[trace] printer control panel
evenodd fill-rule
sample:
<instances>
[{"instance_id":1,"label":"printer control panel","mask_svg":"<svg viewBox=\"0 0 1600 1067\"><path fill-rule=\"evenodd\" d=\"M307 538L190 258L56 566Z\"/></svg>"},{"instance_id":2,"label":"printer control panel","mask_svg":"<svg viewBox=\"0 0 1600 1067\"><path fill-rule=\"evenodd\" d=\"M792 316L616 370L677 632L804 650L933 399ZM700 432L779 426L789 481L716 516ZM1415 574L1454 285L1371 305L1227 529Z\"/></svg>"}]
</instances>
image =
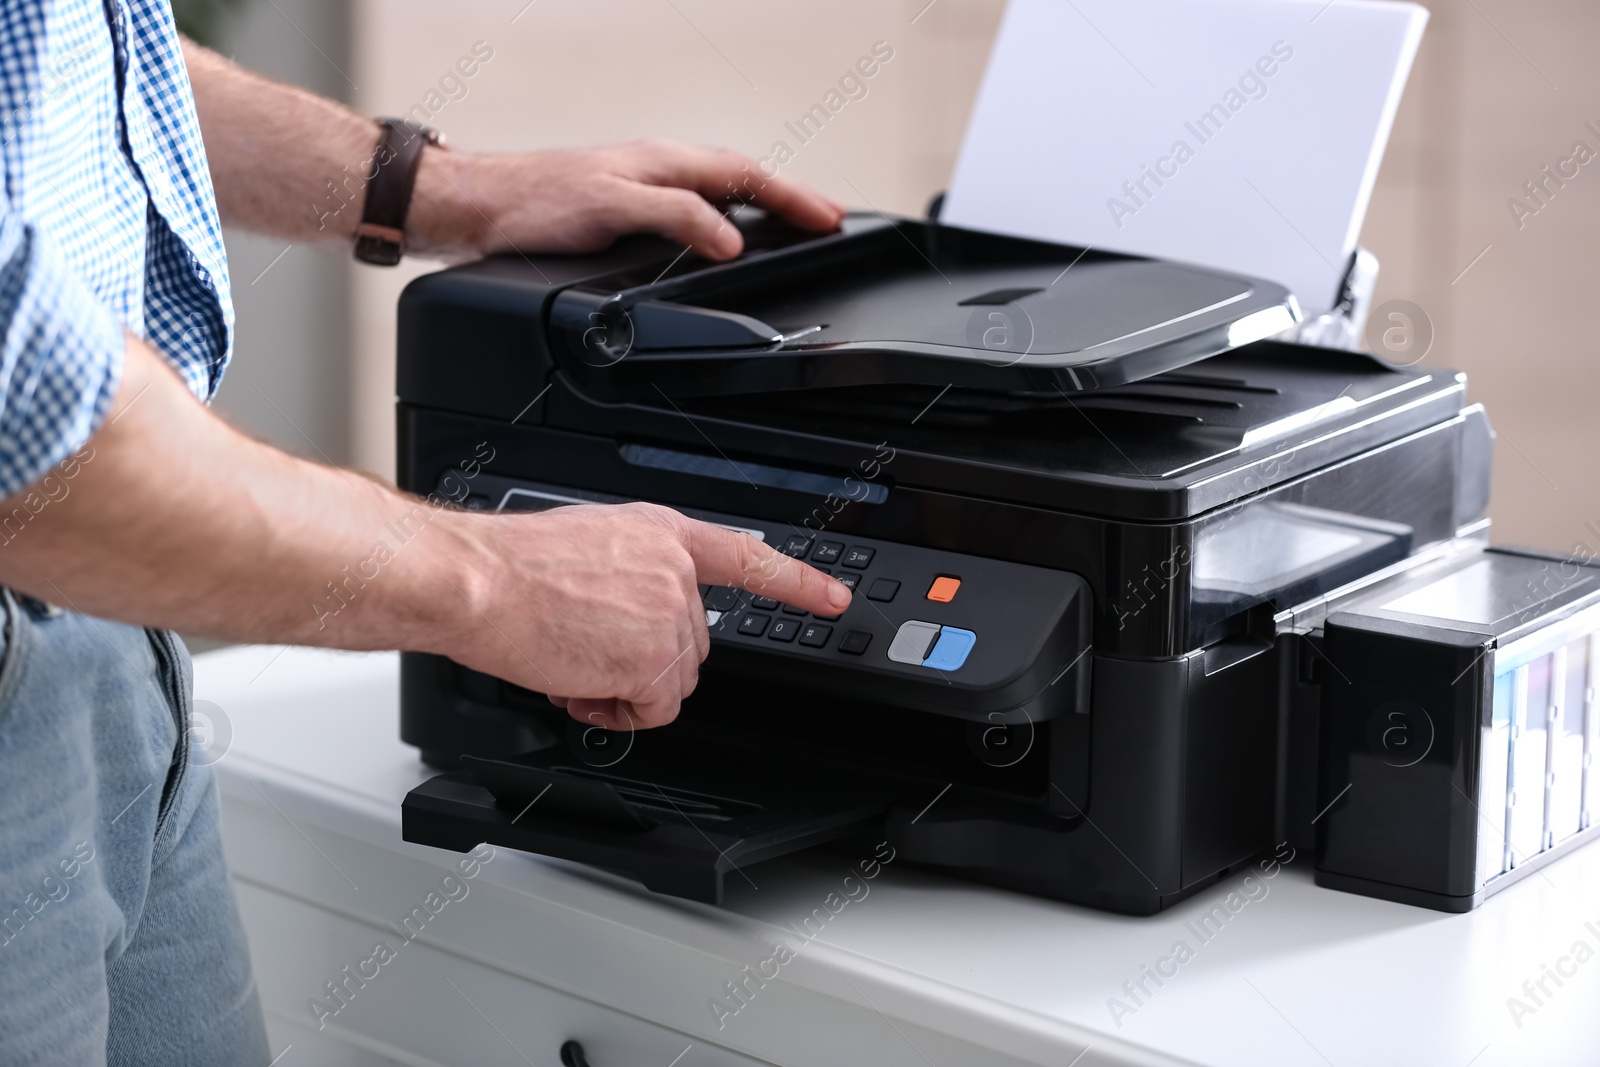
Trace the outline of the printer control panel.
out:
<instances>
[{"instance_id":1,"label":"printer control panel","mask_svg":"<svg viewBox=\"0 0 1600 1067\"><path fill-rule=\"evenodd\" d=\"M858 599L842 616L813 616L753 593L729 587L700 587L712 636L759 639L821 650L833 649L843 656L866 657L870 652L891 662L945 673L962 670L979 640L975 629L915 617L893 622L908 614L962 616L961 608L954 608L963 583L962 575L943 571L972 571L955 555L944 561L911 559L904 546L799 531L772 544L784 554L805 561L849 587ZM927 563L946 566L929 578Z\"/></svg>"},{"instance_id":2,"label":"printer control panel","mask_svg":"<svg viewBox=\"0 0 1600 1067\"><path fill-rule=\"evenodd\" d=\"M823 571L853 589L853 603L839 615L817 616L752 591L726 586L700 586L712 647L709 664L803 687L813 687L956 715L979 717L1025 705L1082 660L1089 643L1088 590L1081 577L1071 573L931 548L681 507L682 513L760 539L787 556ZM568 504L625 502L623 498L557 486L512 481L484 473L475 485L492 494L478 497L477 507L497 511L542 510ZM1063 702L1070 704L1069 685L1061 685Z\"/></svg>"}]
</instances>

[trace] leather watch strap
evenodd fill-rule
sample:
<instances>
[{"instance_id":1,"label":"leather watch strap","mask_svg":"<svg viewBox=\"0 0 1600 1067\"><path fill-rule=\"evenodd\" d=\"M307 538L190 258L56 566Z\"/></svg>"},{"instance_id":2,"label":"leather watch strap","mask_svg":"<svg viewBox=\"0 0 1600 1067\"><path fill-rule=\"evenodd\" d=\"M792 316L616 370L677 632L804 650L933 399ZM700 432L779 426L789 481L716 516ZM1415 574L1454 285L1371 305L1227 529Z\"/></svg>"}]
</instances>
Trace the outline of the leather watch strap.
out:
<instances>
[{"instance_id":1,"label":"leather watch strap","mask_svg":"<svg viewBox=\"0 0 1600 1067\"><path fill-rule=\"evenodd\" d=\"M372 163L373 177L368 181L361 220L355 234L354 258L374 265L391 266L398 264L404 252L404 233L418 167L424 148L431 145L443 148L443 138L436 130L395 118L379 119L380 133Z\"/></svg>"}]
</instances>

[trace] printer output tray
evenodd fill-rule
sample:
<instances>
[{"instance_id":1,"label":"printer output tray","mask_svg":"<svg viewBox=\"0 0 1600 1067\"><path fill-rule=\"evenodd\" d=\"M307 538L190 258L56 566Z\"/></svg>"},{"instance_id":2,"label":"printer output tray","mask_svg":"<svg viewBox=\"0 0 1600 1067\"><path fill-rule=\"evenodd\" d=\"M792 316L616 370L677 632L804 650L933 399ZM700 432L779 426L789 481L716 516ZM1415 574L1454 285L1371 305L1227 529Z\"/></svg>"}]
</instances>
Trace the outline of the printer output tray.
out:
<instances>
[{"instance_id":1,"label":"printer output tray","mask_svg":"<svg viewBox=\"0 0 1600 1067\"><path fill-rule=\"evenodd\" d=\"M606 735L603 746L622 755L579 758L567 744L504 760L463 758L461 769L435 777L409 792L402 807L404 840L464 852L486 842L628 874L655 892L719 904L727 877L749 879L743 869L752 864L880 827L890 806L910 791L910 785L882 775L845 777L834 771L772 756L753 766L750 751L736 752L700 738L687 742L668 730Z\"/></svg>"}]
</instances>

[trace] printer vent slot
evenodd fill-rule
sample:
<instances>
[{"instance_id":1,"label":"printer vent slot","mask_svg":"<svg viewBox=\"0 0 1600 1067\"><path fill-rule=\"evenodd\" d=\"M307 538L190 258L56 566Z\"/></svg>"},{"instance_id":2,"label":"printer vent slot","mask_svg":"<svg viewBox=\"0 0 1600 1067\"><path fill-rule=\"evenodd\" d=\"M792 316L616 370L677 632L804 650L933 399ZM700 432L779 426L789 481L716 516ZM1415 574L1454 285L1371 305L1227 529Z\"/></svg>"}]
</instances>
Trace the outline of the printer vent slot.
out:
<instances>
[{"instance_id":1,"label":"printer vent slot","mask_svg":"<svg viewBox=\"0 0 1600 1067\"><path fill-rule=\"evenodd\" d=\"M1170 372L1148 380L1149 384L1170 384L1187 386L1197 388L1255 394L1280 395L1282 391L1275 387L1248 384L1244 379L1206 374Z\"/></svg>"},{"instance_id":2,"label":"printer vent slot","mask_svg":"<svg viewBox=\"0 0 1600 1067\"><path fill-rule=\"evenodd\" d=\"M1147 419L1160 419L1189 422L1204 422L1202 415L1194 411L1183 411L1180 406L1159 398L1126 397L1114 398L1103 398L1089 394L1074 401L1075 408L1082 412L1092 412L1099 416L1109 414L1136 416Z\"/></svg>"},{"instance_id":3,"label":"printer vent slot","mask_svg":"<svg viewBox=\"0 0 1600 1067\"><path fill-rule=\"evenodd\" d=\"M1110 390L1085 395L1077 401L1080 405L1091 404L1097 406L1118 406L1117 401L1133 401L1139 404L1168 404L1192 407L1205 407L1239 411L1244 405L1239 401L1185 391L1180 388L1174 387L1166 389L1146 389Z\"/></svg>"}]
</instances>

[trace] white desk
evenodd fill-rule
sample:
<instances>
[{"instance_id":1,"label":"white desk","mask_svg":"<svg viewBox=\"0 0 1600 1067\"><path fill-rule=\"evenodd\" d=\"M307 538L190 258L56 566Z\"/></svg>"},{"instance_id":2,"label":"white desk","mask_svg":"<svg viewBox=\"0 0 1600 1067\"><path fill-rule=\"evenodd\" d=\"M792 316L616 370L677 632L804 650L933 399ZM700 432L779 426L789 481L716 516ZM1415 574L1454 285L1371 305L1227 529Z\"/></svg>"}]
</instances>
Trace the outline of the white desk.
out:
<instances>
[{"instance_id":1,"label":"white desk","mask_svg":"<svg viewBox=\"0 0 1600 1067\"><path fill-rule=\"evenodd\" d=\"M1315 888L1305 857L1272 878L1206 943L1188 926L1222 902L1239 877L1154 918L1126 918L968 884L892 863L806 943L790 928L822 905L858 857L828 851L752 867L721 909L655 896L625 879L501 849L470 878L441 883L462 857L400 841L400 799L430 773L397 738L397 658L252 647L210 653L196 660L196 697L220 706L232 745L218 763L227 844L266 1007L280 1066L413 1064L554 1065L563 1039L582 1039L594 1067L865 1064L912 1067L1205 1064L1273 1067L1387 1064L1487 1067L1600 1063L1600 848L1586 848L1464 915L1451 916ZM775 938L798 951L719 1028L709 1000L737 1006L723 986L772 955ZM1123 989L1181 939L1194 955L1138 1005ZM1550 965L1571 972L1533 1012L1514 1020L1506 1002ZM320 1029L310 1004L349 965L348 1000ZM409 940L402 919L442 889L459 900L436 896ZM1111 997L1137 1009L1114 1021ZM371 962L381 940L394 959Z\"/></svg>"}]
</instances>

